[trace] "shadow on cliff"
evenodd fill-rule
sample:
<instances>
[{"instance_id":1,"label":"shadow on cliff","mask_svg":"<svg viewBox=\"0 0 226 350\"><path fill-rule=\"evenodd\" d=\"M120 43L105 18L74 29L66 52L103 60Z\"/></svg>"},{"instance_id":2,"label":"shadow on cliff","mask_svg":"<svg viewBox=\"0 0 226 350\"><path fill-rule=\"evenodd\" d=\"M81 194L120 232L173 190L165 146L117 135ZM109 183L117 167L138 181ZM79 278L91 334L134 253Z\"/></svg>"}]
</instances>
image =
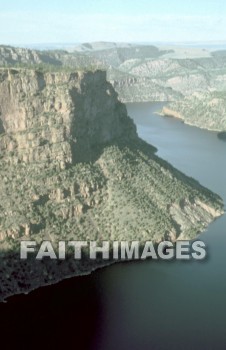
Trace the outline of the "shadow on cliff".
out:
<instances>
[{"instance_id":1,"label":"shadow on cliff","mask_svg":"<svg viewBox=\"0 0 226 350\"><path fill-rule=\"evenodd\" d=\"M90 147L86 147L83 142L79 142L75 145L71 145L72 153L73 164L78 163L85 163L94 162L98 160L104 152L106 148L111 147L116 147L120 150L123 151L125 148L130 150L136 156L140 157L139 151L141 151L147 156L151 158L157 151L155 147L147 143L138 137L134 138L129 138L122 139L124 138L117 138L111 141L100 144L92 145Z\"/></svg>"},{"instance_id":2,"label":"shadow on cliff","mask_svg":"<svg viewBox=\"0 0 226 350\"><path fill-rule=\"evenodd\" d=\"M0 117L0 134L5 133L5 131L2 119Z\"/></svg>"}]
</instances>

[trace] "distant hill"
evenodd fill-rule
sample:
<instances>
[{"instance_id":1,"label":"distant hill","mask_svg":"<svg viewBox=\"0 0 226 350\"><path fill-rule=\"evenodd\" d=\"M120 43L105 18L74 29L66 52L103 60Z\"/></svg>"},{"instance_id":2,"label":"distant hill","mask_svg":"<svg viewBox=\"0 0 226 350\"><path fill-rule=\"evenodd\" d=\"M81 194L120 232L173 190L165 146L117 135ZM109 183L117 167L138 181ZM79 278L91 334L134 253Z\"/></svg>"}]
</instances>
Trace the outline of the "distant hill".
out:
<instances>
[{"instance_id":1,"label":"distant hill","mask_svg":"<svg viewBox=\"0 0 226 350\"><path fill-rule=\"evenodd\" d=\"M120 100L124 102L159 101L177 102L173 105L176 111L184 111L184 119L195 125L210 129L219 122L219 116L223 113L219 128L224 128L225 111L220 100L215 100L219 106L213 106L209 103L211 92L224 93L226 89L226 50L220 50L212 51L205 48L188 46L180 47L173 45L157 46L145 44L117 43L111 42L96 42L92 43L85 43L63 50L32 50L7 46L0 46L0 65L12 67L42 66L43 70L48 64L48 70L93 69L102 69L107 71L107 77L118 93ZM194 112L194 107L185 101L197 101L194 96L199 94L199 102L197 106L203 112L202 117ZM204 104L205 108L200 108L200 103ZM209 114L214 121L210 122ZM186 114L185 110L184 105L186 105Z\"/></svg>"}]
</instances>

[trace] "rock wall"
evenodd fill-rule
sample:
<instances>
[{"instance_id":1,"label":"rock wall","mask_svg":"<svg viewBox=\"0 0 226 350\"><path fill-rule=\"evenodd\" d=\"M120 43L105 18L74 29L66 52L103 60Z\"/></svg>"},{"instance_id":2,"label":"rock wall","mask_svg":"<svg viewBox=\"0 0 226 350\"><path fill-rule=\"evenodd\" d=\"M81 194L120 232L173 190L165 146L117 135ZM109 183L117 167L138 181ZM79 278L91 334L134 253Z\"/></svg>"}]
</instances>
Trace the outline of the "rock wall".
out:
<instances>
[{"instance_id":1,"label":"rock wall","mask_svg":"<svg viewBox=\"0 0 226 350\"><path fill-rule=\"evenodd\" d=\"M66 164L92 157L97 146L114 140L121 137L133 137L136 133L134 124L127 116L125 106L117 100L117 95L111 85L106 82L105 72L99 71L86 73L82 72L68 73L44 73L33 70L0 69L0 108L1 130L5 132L1 137L0 144L0 149L5 161L16 164L22 162L37 162L50 160L59 162L63 168Z\"/></svg>"},{"instance_id":2,"label":"rock wall","mask_svg":"<svg viewBox=\"0 0 226 350\"><path fill-rule=\"evenodd\" d=\"M49 260L39 262L35 260L21 261L19 257L20 241L26 239L36 240L37 244L44 240L50 240L55 247L60 240L94 240L100 243L104 240L115 241L138 240L142 243L151 240L155 243L165 240L191 239L204 230L211 221L223 213L223 204L221 198L202 186L196 181L183 174L155 155L156 149L138 138L134 123L127 115L126 107L118 99L117 94L110 83L106 81L106 74L102 71L43 72L36 69L0 69L0 76L0 269L0 300L16 293L26 292L32 289L67 277L89 272L107 263L101 260L92 262L88 260L75 261L70 257L62 262L58 260L53 262Z\"/></svg>"}]
</instances>

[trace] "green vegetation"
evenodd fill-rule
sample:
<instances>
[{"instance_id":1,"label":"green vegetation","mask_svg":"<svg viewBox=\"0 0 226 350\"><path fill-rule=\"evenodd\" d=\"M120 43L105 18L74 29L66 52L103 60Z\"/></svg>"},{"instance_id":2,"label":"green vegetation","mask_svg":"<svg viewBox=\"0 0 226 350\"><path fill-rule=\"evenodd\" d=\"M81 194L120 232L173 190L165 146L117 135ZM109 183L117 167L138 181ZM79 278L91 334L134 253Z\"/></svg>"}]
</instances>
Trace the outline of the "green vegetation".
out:
<instances>
[{"instance_id":1,"label":"green vegetation","mask_svg":"<svg viewBox=\"0 0 226 350\"><path fill-rule=\"evenodd\" d=\"M208 128L209 130L222 131L226 129L226 95L224 91L212 91L214 92L202 93L197 93L187 97L179 101L171 103L166 107L171 110L177 112L180 114L185 123L191 124L201 128Z\"/></svg>"},{"instance_id":2,"label":"green vegetation","mask_svg":"<svg viewBox=\"0 0 226 350\"><path fill-rule=\"evenodd\" d=\"M20 70L20 69L24 69L35 70L35 71L44 73L49 72L53 73L57 72L70 73L76 71L89 71L93 72L97 70L99 67L94 65L89 65L74 67L69 66L65 65L57 65L45 63L33 63L35 64L29 63L17 63L13 64L4 63L0 68L7 68L11 69L14 68Z\"/></svg>"},{"instance_id":3,"label":"green vegetation","mask_svg":"<svg viewBox=\"0 0 226 350\"><path fill-rule=\"evenodd\" d=\"M85 261L66 261L59 267L57 262L37 263L30 261L24 263L15 257L21 240L29 238L39 242L45 239L51 240L56 246L59 240L138 240L142 243L148 240L155 242L168 239L174 241L179 238L193 238L206 227L216 217L223 213L223 204L221 198L205 188L193 179L186 176L155 155L156 149L138 138L134 123L127 115L126 108L118 99L112 85L105 80L105 74L99 71L82 74L78 74L65 71L40 73L43 68L38 65L37 69L25 68L0 70L0 103L3 113L0 140L0 255L4 256L0 264L1 292L5 295L28 289L86 271L90 271L100 265L96 261L92 264ZM44 66L44 70L50 66Z\"/></svg>"}]
</instances>

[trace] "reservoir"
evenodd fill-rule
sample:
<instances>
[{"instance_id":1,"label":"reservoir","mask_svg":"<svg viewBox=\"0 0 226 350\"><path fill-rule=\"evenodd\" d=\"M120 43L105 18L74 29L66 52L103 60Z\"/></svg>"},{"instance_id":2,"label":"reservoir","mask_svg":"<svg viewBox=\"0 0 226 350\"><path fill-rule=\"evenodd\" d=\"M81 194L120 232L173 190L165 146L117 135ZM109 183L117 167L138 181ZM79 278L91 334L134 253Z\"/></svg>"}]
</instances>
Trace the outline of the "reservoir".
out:
<instances>
[{"instance_id":1,"label":"reservoir","mask_svg":"<svg viewBox=\"0 0 226 350\"><path fill-rule=\"evenodd\" d=\"M152 261L115 265L99 272L102 294L102 301L105 315L102 325L101 345L98 349L181 349L226 349L226 216L224 215L209 226L207 231L199 236L207 245L208 258L204 261L199 262L195 261L184 262L180 261ZM172 118L157 116L155 112L161 110L163 104L138 103L127 104L128 113L136 123L139 136L158 148L158 155L186 174L195 178L202 184L220 195L226 204L226 143L219 139L216 133L186 125L179 120Z\"/></svg>"},{"instance_id":2,"label":"reservoir","mask_svg":"<svg viewBox=\"0 0 226 350\"><path fill-rule=\"evenodd\" d=\"M203 261L164 261L160 260L140 262L120 263L97 271L88 276L72 278L51 286L38 289L29 294L11 297L7 304L0 305L2 321L15 331L14 336L21 336L21 332L26 328L26 340L41 325L44 332L49 332L51 346L70 348L73 343L73 349L112 350L211 350L226 350L226 215L223 215L209 226L206 232L202 233L199 238L206 243L208 257ZM158 149L157 155L163 158L187 175L193 177L203 185L220 195L226 204L226 142L218 138L216 133L183 124L180 120L159 116L154 112L161 111L162 103L132 103L127 105L128 113L136 123L139 136Z\"/></svg>"}]
</instances>

